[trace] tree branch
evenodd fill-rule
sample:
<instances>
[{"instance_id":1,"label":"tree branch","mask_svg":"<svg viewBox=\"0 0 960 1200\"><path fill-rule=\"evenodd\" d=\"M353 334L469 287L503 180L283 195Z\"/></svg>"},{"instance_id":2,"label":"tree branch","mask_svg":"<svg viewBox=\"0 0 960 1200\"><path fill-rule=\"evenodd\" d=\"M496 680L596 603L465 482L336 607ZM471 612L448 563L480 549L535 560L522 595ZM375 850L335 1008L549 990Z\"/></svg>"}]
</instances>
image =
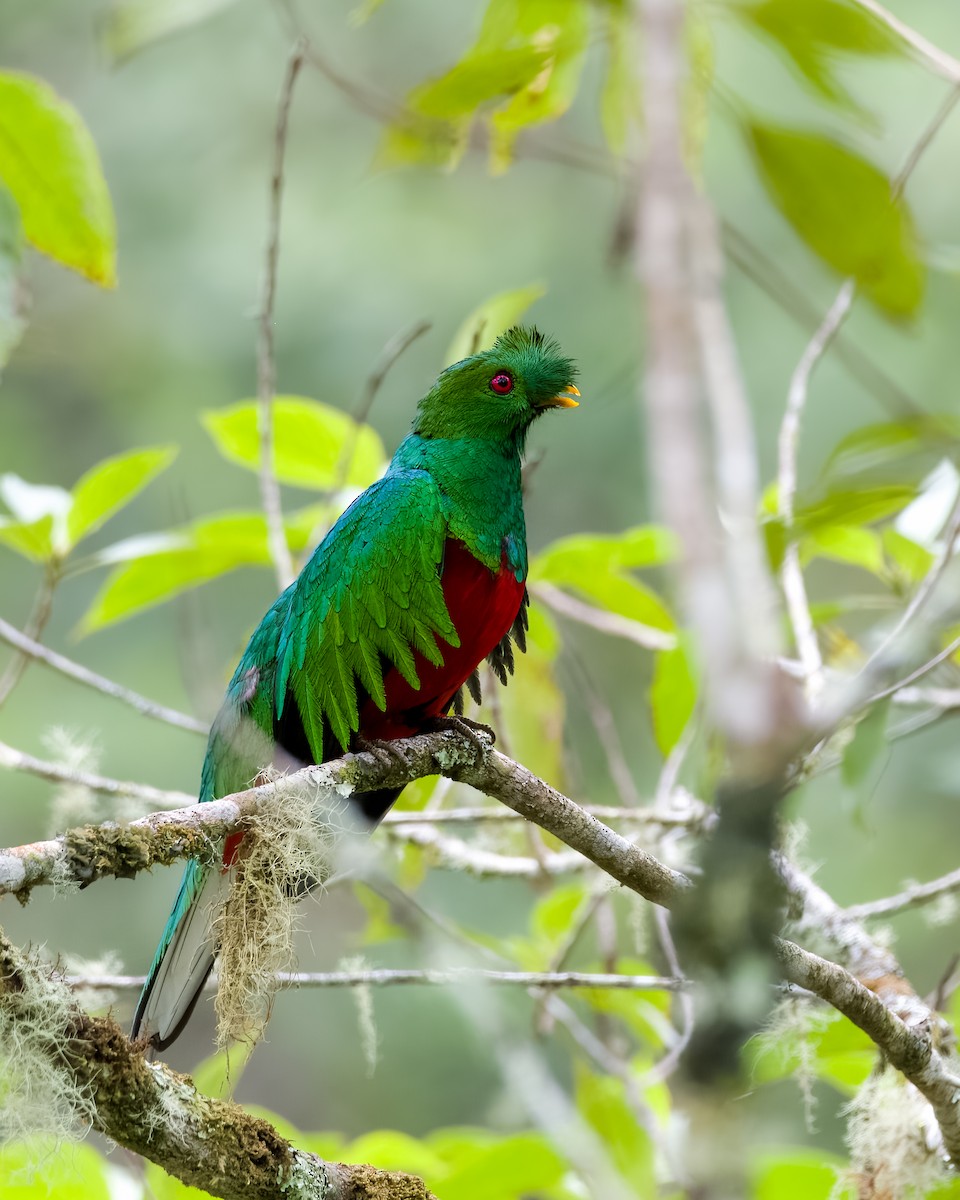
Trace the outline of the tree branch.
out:
<instances>
[{"instance_id":1,"label":"tree branch","mask_svg":"<svg viewBox=\"0 0 960 1200\"><path fill-rule=\"evenodd\" d=\"M44 1003L45 1056L71 1089L85 1095L94 1127L112 1140L154 1162L176 1178L224 1200L430 1200L424 1184L413 1176L327 1162L290 1144L269 1124L228 1101L215 1100L196 1091L190 1079L156 1063L149 1063L113 1020L84 1014L64 985L56 983L18 951L0 930L0 1010L14 1022L36 1020L34 996L42 991ZM30 1062L18 1061L18 1046L10 1047L13 1072L30 1069ZM39 1038L33 1037L29 1044L35 1053Z\"/></svg>"},{"instance_id":2,"label":"tree branch","mask_svg":"<svg viewBox=\"0 0 960 1200\"><path fill-rule=\"evenodd\" d=\"M23 655L40 662L63 675L99 692L120 700L140 713L179 728L206 736L210 727L202 721L150 700L136 692L112 681L48 648L28 636L0 617L0 639L16 649Z\"/></svg>"},{"instance_id":3,"label":"tree branch","mask_svg":"<svg viewBox=\"0 0 960 1200\"><path fill-rule=\"evenodd\" d=\"M659 862L523 767L476 739L447 730L391 743L394 751L387 759L365 751L302 770L228 797L173 811L152 814L126 825L87 826L50 840L0 852L0 890L26 899L33 887L51 883L86 885L103 876L128 877L152 866L181 858L210 856L217 841L245 824L262 806L271 806L306 789L318 796L318 820L345 819L345 799L352 791L401 786L421 776L440 774L475 787L556 836L621 883L656 903L666 903L689 884L685 876ZM21 765L1 751L0 765Z\"/></svg>"}]
</instances>

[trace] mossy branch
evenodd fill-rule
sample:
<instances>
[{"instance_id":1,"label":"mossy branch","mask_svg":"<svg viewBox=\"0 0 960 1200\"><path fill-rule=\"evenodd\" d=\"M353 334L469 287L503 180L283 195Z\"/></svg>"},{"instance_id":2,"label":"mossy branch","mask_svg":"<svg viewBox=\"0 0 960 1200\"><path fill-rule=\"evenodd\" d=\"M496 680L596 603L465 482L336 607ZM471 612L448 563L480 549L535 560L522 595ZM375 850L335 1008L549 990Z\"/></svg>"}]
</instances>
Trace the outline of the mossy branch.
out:
<instances>
[{"instance_id":1,"label":"mossy branch","mask_svg":"<svg viewBox=\"0 0 960 1200\"><path fill-rule=\"evenodd\" d=\"M661 863L523 767L490 747L480 735L468 736L450 729L393 742L391 754L358 753L311 767L218 800L171 811L154 813L122 826L112 822L83 827L49 840L0 851L0 893L14 894L24 902L35 886L57 883L85 886L104 876L130 877L153 866L193 857L210 857L225 834L243 828L262 808L308 792L317 796L318 819L342 823L349 818L345 801L352 792L403 785L423 776L440 774L475 787L559 838L622 884L655 903L665 904L689 883L685 876Z\"/></svg>"},{"instance_id":2,"label":"mossy branch","mask_svg":"<svg viewBox=\"0 0 960 1200\"><path fill-rule=\"evenodd\" d=\"M13 1026L31 1023L31 1037L3 1047L11 1061L6 1064L13 1075L34 1070L38 1064L17 1059L18 1048L28 1044L31 1055L44 1054L43 1070L53 1069L65 1092L84 1098L80 1113L92 1126L112 1140L154 1162L176 1178L224 1200L432 1200L424 1184L415 1176L327 1162L290 1144L265 1120L252 1116L232 1102L214 1099L198 1092L190 1079L144 1057L141 1048L131 1043L113 1019L89 1016L75 1003L67 986L55 982L37 963L29 959L0 932L0 1014ZM44 995L43 1012L39 1012L34 998Z\"/></svg>"}]
</instances>

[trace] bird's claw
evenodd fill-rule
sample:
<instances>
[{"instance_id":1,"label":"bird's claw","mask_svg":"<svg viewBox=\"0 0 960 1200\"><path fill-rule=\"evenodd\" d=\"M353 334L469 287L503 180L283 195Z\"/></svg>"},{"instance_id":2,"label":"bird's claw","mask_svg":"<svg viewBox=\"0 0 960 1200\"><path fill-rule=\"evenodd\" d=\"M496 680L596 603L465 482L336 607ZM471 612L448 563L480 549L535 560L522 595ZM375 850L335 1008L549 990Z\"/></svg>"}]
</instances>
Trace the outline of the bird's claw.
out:
<instances>
[{"instance_id":1,"label":"bird's claw","mask_svg":"<svg viewBox=\"0 0 960 1200\"><path fill-rule=\"evenodd\" d=\"M357 752L363 752L371 754L382 767L389 768L398 764L404 768L409 768L408 756L393 741L377 739L368 739L358 735L354 738L354 747Z\"/></svg>"},{"instance_id":2,"label":"bird's claw","mask_svg":"<svg viewBox=\"0 0 960 1200\"><path fill-rule=\"evenodd\" d=\"M457 733L466 738L475 746L479 754L485 754L488 749L496 743L496 732L488 725L459 715L435 717L426 728L431 732L439 732L447 730Z\"/></svg>"}]
</instances>

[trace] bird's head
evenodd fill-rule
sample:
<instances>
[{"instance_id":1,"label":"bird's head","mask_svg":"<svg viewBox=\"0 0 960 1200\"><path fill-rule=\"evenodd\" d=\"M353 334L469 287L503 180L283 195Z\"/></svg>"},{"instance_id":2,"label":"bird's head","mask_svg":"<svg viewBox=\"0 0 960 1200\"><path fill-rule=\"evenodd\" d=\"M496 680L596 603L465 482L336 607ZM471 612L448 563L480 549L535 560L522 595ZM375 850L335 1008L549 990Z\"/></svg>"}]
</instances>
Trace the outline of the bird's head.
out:
<instances>
[{"instance_id":1,"label":"bird's head","mask_svg":"<svg viewBox=\"0 0 960 1200\"><path fill-rule=\"evenodd\" d=\"M516 440L521 446L532 421L548 409L577 407L579 392L573 383L577 373L573 360L563 356L557 343L535 329L517 326L503 333L491 347L448 367L420 403L413 431L425 437L448 438L480 438L509 441Z\"/></svg>"}]
</instances>

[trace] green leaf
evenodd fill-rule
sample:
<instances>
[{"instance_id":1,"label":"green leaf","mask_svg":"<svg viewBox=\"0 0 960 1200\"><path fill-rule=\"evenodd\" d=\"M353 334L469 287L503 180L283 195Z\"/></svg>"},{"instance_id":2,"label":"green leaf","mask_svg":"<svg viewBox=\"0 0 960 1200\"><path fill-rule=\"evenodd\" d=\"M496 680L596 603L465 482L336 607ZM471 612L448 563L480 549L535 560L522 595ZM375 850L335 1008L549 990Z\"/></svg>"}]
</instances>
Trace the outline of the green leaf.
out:
<instances>
[{"instance_id":1,"label":"green leaf","mask_svg":"<svg viewBox=\"0 0 960 1200\"><path fill-rule=\"evenodd\" d=\"M52 1145L39 1142L13 1143L0 1147L0 1197L4 1200L74 1200L81 1196L86 1200L110 1200L110 1191L105 1174L105 1162L92 1147L84 1145Z\"/></svg>"},{"instance_id":2,"label":"green leaf","mask_svg":"<svg viewBox=\"0 0 960 1200\"><path fill-rule=\"evenodd\" d=\"M861 1087L875 1066L877 1055L876 1047L866 1034L846 1018L832 1010L825 1010L807 1015L804 1020L784 1026L779 1025L769 1033L753 1038L744 1049L751 1074L757 1083L775 1082L804 1073L827 1082L845 1095L852 1096Z\"/></svg>"},{"instance_id":3,"label":"green leaf","mask_svg":"<svg viewBox=\"0 0 960 1200\"><path fill-rule=\"evenodd\" d=\"M616 572L631 568L644 568L670 563L676 556L676 541L671 532L662 526L645 525L631 528L618 535L578 534L555 541L534 557L530 564L530 578L532 582L542 581L574 585L584 582L597 572Z\"/></svg>"},{"instance_id":4,"label":"green leaf","mask_svg":"<svg viewBox=\"0 0 960 1200\"><path fill-rule=\"evenodd\" d=\"M498 689L497 699L501 708L503 728L509 732L511 752L535 774L562 790L566 785L566 775L563 753L566 712L565 696L557 681L552 656L531 638L525 655L520 656L519 667L504 690L498 682L491 681L489 687Z\"/></svg>"},{"instance_id":5,"label":"green leaf","mask_svg":"<svg viewBox=\"0 0 960 1200\"><path fill-rule=\"evenodd\" d=\"M533 303L545 294L546 288L538 283L502 292L488 299L471 313L460 326L446 351L445 362L452 364L490 347L499 335L519 321Z\"/></svg>"},{"instance_id":6,"label":"green leaf","mask_svg":"<svg viewBox=\"0 0 960 1200\"><path fill-rule=\"evenodd\" d=\"M11 473L0 476L0 498L12 515L12 519L0 517L0 541L28 557L38 561L48 561L65 553L68 547L66 532L66 521L72 502L71 494L56 486L32 484Z\"/></svg>"},{"instance_id":7,"label":"green leaf","mask_svg":"<svg viewBox=\"0 0 960 1200\"><path fill-rule=\"evenodd\" d=\"M18 343L26 326L25 312L26 308L25 293L21 278L21 265L23 241L19 212L12 195L0 184L0 373L7 362L12 352Z\"/></svg>"},{"instance_id":8,"label":"green leaf","mask_svg":"<svg viewBox=\"0 0 960 1200\"><path fill-rule=\"evenodd\" d=\"M753 1187L751 1194L753 1200L853 1200L855 1192L851 1184L837 1188L839 1177L849 1168L844 1160L821 1151L790 1147L779 1151L762 1150L752 1164Z\"/></svg>"},{"instance_id":9,"label":"green leaf","mask_svg":"<svg viewBox=\"0 0 960 1200\"><path fill-rule=\"evenodd\" d=\"M908 584L917 583L927 574L934 561L934 555L923 546L899 533L894 527L885 527L881 535L883 548L895 569Z\"/></svg>"},{"instance_id":10,"label":"green leaf","mask_svg":"<svg viewBox=\"0 0 960 1200\"><path fill-rule=\"evenodd\" d=\"M225 1098L230 1097L243 1074L252 1053L252 1048L244 1045L234 1045L229 1048L218 1052L201 1061L191 1074L195 1088L205 1095L217 1098Z\"/></svg>"},{"instance_id":11,"label":"green leaf","mask_svg":"<svg viewBox=\"0 0 960 1200\"><path fill-rule=\"evenodd\" d=\"M133 615L240 567L271 564L265 518L260 513L219 515L202 519L182 529L148 537L137 537L107 548L94 557L94 563L121 563L108 576L79 625L77 633L83 636ZM286 523L288 543L295 553L304 548L310 527L327 506L311 506L312 519L304 521L300 513Z\"/></svg>"},{"instance_id":12,"label":"green leaf","mask_svg":"<svg viewBox=\"0 0 960 1200\"><path fill-rule=\"evenodd\" d=\"M858 566L878 576L885 574L885 564L881 536L875 530L852 525L836 525L819 528L800 542L801 561L805 564L817 556Z\"/></svg>"},{"instance_id":13,"label":"green leaf","mask_svg":"<svg viewBox=\"0 0 960 1200\"><path fill-rule=\"evenodd\" d=\"M588 895L586 885L578 882L554 887L536 903L531 914L531 931L534 937L548 946L555 946L558 940L569 931L573 918Z\"/></svg>"},{"instance_id":14,"label":"green leaf","mask_svg":"<svg viewBox=\"0 0 960 1200\"><path fill-rule=\"evenodd\" d=\"M498 1139L486 1147L478 1147L471 1156L464 1155L462 1161L441 1180L443 1200L519 1200L540 1193L558 1184L566 1170L563 1160L546 1138L535 1134L519 1134Z\"/></svg>"},{"instance_id":15,"label":"green leaf","mask_svg":"<svg viewBox=\"0 0 960 1200\"><path fill-rule=\"evenodd\" d=\"M72 490L73 504L67 516L67 535L71 546L101 527L109 517L127 504L153 479L170 465L177 453L177 447L167 446L133 451L104 460L81 477Z\"/></svg>"},{"instance_id":16,"label":"green leaf","mask_svg":"<svg viewBox=\"0 0 960 1200\"><path fill-rule=\"evenodd\" d=\"M649 1135L639 1124L632 1108L626 1099L624 1081L610 1076L597 1076L579 1064L576 1073L576 1098L578 1110L606 1146L613 1165L627 1182L631 1184L638 1197L653 1197L658 1191L653 1146Z\"/></svg>"},{"instance_id":17,"label":"green leaf","mask_svg":"<svg viewBox=\"0 0 960 1200\"><path fill-rule=\"evenodd\" d=\"M164 4L152 0L115 0L102 19L100 31L102 45L108 56L116 63L128 58L152 43L202 22L231 5L235 0L165 0Z\"/></svg>"},{"instance_id":18,"label":"green leaf","mask_svg":"<svg viewBox=\"0 0 960 1200\"><path fill-rule=\"evenodd\" d=\"M528 38L534 50L546 53L542 64L526 84L515 91L510 100L493 114L490 153L491 167L494 172L505 171L511 162L517 134L525 127L556 119L568 109L576 94L589 32L586 4L581 0L527 0L518 7L516 35Z\"/></svg>"},{"instance_id":19,"label":"green leaf","mask_svg":"<svg viewBox=\"0 0 960 1200\"><path fill-rule=\"evenodd\" d=\"M919 257L913 220L905 203L894 198L889 178L866 159L821 134L755 124L748 125L748 133L762 181L776 204L808 247L843 276L853 276L861 290L886 312L895 316L913 316L922 301L926 275Z\"/></svg>"},{"instance_id":20,"label":"green leaf","mask_svg":"<svg viewBox=\"0 0 960 1200\"><path fill-rule=\"evenodd\" d=\"M844 749L841 765L841 778L844 786L852 791L863 793L872 790L878 776L884 769L890 753L887 731L890 700L877 702L856 725L853 737Z\"/></svg>"},{"instance_id":21,"label":"green leaf","mask_svg":"<svg viewBox=\"0 0 960 1200\"><path fill-rule=\"evenodd\" d=\"M441 1157L424 1142L405 1133L393 1130L381 1130L368 1133L356 1139L342 1150L340 1161L348 1163L368 1164L381 1170L405 1172L423 1177L442 1178L446 1173L445 1165Z\"/></svg>"},{"instance_id":22,"label":"green leaf","mask_svg":"<svg viewBox=\"0 0 960 1200\"><path fill-rule=\"evenodd\" d=\"M738 6L733 9L757 30L775 42L787 55L798 72L819 95L847 111L860 112L860 107L837 78L833 68L837 53L877 56L902 53L902 44L886 27L863 10L843 0L762 0L761 3Z\"/></svg>"},{"instance_id":23,"label":"green leaf","mask_svg":"<svg viewBox=\"0 0 960 1200\"><path fill-rule=\"evenodd\" d=\"M832 490L819 499L799 505L795 514L795 527L800 534L810 534L835 526L866 525L891 516L899 512L916 497L918 489L911 485L889 485L858 490L848 489Z\"/></svg>"},{"instance_id":24,"label":"green leaf","mask_svg":"<svg viewBox=\"0 0 960 1200\"><path fill-rule=\"evenodd\" d=\"M0 177L19 206L25 238L39 250L104 287L114 287L116 282L115 222L110 197L92 137L76 110L42 81L22 73L0 72Z\"/></svg>"},{"instance_id":25,"label":"green leaf","mask_svg":"<svg viewBox=\"0 0 960 1200\"><path fill-rule=\"evenodd\" d=\"M325 490L337 486L365 488L377 478L385 465L386 455L379 435L367 424L360 425L344 412L322 402L295 396L276 396L273 406L274 436L274 472L281 483ZM258 430L258 407L256 402L246 401L228 408L207 411L202 414L202 422L224 457L251 470L259 470L261 457Z\"/></svg>"},{"instance_id":26,"label":"green leaf","mask_svg":"<svg viewBox=\"0 0 960 1200\"><path fill-rule=\"evenodd\" d=\"M687 647L682 644L673 649L657 652L654 663L654 672L650 690L650 698L654 734L658 746L664 756L668 756L680 739L695 709L697 696L697 680Z\"/></svg>"}]
</instances>

